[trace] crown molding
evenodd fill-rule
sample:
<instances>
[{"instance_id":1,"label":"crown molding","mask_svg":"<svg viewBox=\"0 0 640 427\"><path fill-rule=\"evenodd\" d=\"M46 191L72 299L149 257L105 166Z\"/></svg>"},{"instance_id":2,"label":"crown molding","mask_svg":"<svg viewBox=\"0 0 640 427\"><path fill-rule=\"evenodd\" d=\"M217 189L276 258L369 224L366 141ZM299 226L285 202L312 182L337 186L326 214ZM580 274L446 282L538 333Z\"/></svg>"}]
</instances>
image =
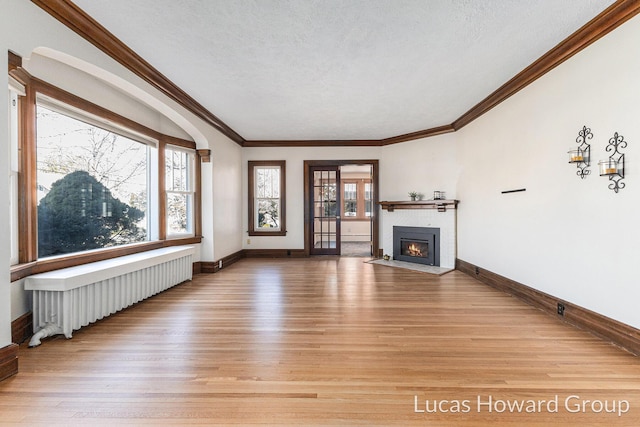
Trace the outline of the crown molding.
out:
<instances>
[{"instance_id":1,"label":"crown molding","mask_svg":"<svg viewBox=\"0 0 640 427\"><path fill-rule=\"evenodd\" d=\"M453 122L449 124L383 139L353 140L246 140L163 75L78 7L69 0L30 0L45 11L128 69L243 147L373 146L383 146L420 139L457 131L521 90L585 48L640 13L640 2L636 0L619 0L560 43Z\"/></svg>"},{"instance_id":2,"label":"crown molding","mask_svg":"<svg viewBox=\"0 0 640 427\"><path fill-rule=\"evenodd\" d=\"M453 127L458 130L471 122L547 73L602 37L609 33L636 15L640 12L640 2L636 0L618 0L586 24L534 62L452 123Z\"/></svg>"},{"instance_id":3,"label":"crown molding","mask_svg":"<svg viewBox=\"0 0 640 427\"><path fill-rule=\"evenodd\" d=\"M446 125L383 139L353 140L247 140L243 147L300 147L339 146L383 146L434 136L455 131L452 125Z\"/></svg>"},{"instance_id":4,"label":"crown molding","mask_svg":"<svg viewBox=\"0 0 640 427\"><path fill-rule=\"evenodd\" d=\"M368 140L246 140L243 147L310 147L333 146L377 146L381 145L380 140L375 140L372 139Z\"/></svg>"},{"instance_id":5,"label":"crown molding","mask_svg":"<svg viewBox=\"0 0 640 427\"><path fill-rule=\"evenodd\" d=\"M447 133L455 132L455 128L451 125L445 125L441 126L432 128L410 133L404 134L381 140L379 145L387 145L410 141L439 135Z\"/></svg>"},{"instance_id":6,"label":"crown molding","mask_svg":"<svg viewBox=\"0 0 640 427\"><path fill-rule=\"evenodd\" d=\"M31 1L63 24L105 53L119 63L166 95L240 145L244 144L244 139L232 129L151 65L81 9L69 0L33 0Z\"/></svg>"}]
</instances>

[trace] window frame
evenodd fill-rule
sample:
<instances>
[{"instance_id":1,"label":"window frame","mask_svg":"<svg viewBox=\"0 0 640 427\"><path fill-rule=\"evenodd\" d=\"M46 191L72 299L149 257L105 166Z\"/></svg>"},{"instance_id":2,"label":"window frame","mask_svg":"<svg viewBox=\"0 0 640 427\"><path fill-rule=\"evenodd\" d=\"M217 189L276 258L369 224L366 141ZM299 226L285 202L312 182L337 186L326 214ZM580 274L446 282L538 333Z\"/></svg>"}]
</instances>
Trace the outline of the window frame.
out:
<instances>
[{"instance_id":1,"label":"window frame","mask_svg":"<svg viewBox=\"0 0 640 427\"><path fill-rule=\"evenodd\" d=\"M37 78L33 77L23 68L9 65L9 75L25 87L25 96L21 98L19 116L20 148L18 182L19 235L18 239L19 253L18 264L11 266L11 282L15 281L30 275L151 250L169 246L201 243L202 238L201 201L201 161L208 161L209 150L196 150L195 142L163 134ZM95 117L158 141L157 174L152 180L157 180L157 188L154 192L158 200L157 218L158 228L156 239L150 241L59 256L54 258L38 259L37 252L37 211L36 154L36 96L47 97L85 113L90 117ZM190 237L166 238L166 214L164 168L164 147L167 143L196 151L195 164L194 235Z\"/></svg>"},{"instance_id":2,"label":"window frame","mask_svg":"<svg viewBox=\"0 0 640 427\"><path fill-rule=\"evenodd\" d=\"M286 160L274 160L272 161L248 161L248 236L286 236ZM261 168L279 168L280 172L279 205L280 203L280 228L271 230L265 229L258 229L255 225L257 215L256 211L257 207L255 186L256 182L255 177L256 171Z\"/></svg>"},{"instance_id":3,"label":"window frame","mask_svg":"<svg viewBox=\"0 0 640 427\"><path fill-rule=\"evenodd\" d=\"M195 236L196 222L195 214L196 208L196 173L197 153L196 149L191 149L171 144L164 144L165 164L166 166L166 155L168 151L172 151L186 154L188 159L187 170L187 183L188 188L185 190L174 190L170 189L166 182L166 174L165 177L165 206L168 205L167 201L170 194L178 194L191 196L191 202L187 209L188 213L190 211L188 222L191 224L190 228L187 232L177 233L170 233L168 221L165 223L166 237L167 240ZM164 214L164 218L168 219L168 215Z\"/></svg>"},{"instance_id":4,"label":"window frame","mask_svg":"<svg viewBox=\"0 0 640 427\"><path fill-rule=\"evenodd\" d=\"M343 197L341 209L342 221L355 221L370 220L372 215L366 216L366 208L365 185L368 184L372 185L372 179L366 178L348 178L341 180L341 191L345 194L345 184L356 184L356 199L346 199ZM346 214L346 202L356 200L356 216L350 216ZM373 203L372 199L370 199Z\"/></svg>"}]
</instances>

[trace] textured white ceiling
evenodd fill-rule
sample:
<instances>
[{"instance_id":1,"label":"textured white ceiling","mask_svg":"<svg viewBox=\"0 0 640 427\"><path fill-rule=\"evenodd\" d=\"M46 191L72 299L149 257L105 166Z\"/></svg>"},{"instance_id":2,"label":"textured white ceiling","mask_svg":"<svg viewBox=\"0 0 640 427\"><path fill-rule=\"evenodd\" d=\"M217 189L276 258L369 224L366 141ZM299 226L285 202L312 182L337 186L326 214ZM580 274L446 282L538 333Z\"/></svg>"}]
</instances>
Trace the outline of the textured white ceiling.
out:
<instances>
[{"instance_id":1,"label":"textured white ceiling","mask_svg":"<svg viewBox=\"0 0 640 427\"><path fill-rule=\"evenodd\" d=\"M75 0L75 3L156 68L247 140L381 139L449 124L610 5L612 0L110 0Z\"/></svg>"}]
</instances>

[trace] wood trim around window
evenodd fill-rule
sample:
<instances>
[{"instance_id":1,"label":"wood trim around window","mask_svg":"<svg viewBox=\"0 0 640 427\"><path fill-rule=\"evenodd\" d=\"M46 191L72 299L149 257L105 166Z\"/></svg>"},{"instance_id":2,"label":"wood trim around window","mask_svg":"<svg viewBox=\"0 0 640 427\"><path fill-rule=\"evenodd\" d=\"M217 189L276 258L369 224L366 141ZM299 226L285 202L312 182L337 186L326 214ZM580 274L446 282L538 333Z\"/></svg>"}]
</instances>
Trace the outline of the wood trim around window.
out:
<instances>
[{"instance_id":1,"label":"wood trim around window","mask_svg":"<svg viewBox=\"0 0 640 427\"><path fill-rule=\"evenodd\" d=\"M19 256L18 260L19 264L34 262L37 258L37 196L36 123L36 93L34 88L26 83L25 88L26 96L19 100L19 143L20 147L19 156L18 193L18 207L19 211L18 220L19 231L18 236Z\"/></svg>"},{"instance_id":2,"label":"wood trim around window","mask_svg":"<svg viewBox=\"0 0 640 427\"><path fill-rule=\"evenodd\" d=\"M161 240L166 240L167 236L167 222L166 218L167 208L166 181L166 158L165 154L166 144L162 138L158 142L158 216L159 214L158 223L158 238Z\"/></svg>"},{"instance_id":3,"label":"wood trim around window","mask_svg":"<svg viewBox=\"0 0 640 427\"><path fill-rule=\"evenodd\" d=\"M20 152L20 170L18 175L19 207L19 264L11 266L11 282L15 281L30 275L151 250L169 246L177 246L187 244L197 244L201 242L201 211L196 209L194 221L196 236L166 240L166 230L162 223L166 224L162 209L165 190L164 181L164 158L161 147L166 143L196 150L195 142L162 134L41 80L32 77L24 68L11 68L10 74L24 85L26 96L20 98L19 136ZM37 93L41 93L86 112L158 140L158 148L159 168L158 173L160 197L159 202L159 235L163 237L159 240L72 254L41 260L37 258L37 170L36 155L37 149L36 122ZM201 188L198 180L196 187L194 206L201 207ZM196 173L198 177L199 161L196 165Z\"/></svg>"},{"instance_id":4,"label":"wood trim around window","mask_svg":"<svg viewBox=\"0 0 640 427\"><path fill-rule=\"evenodd\" d=\"M272 161L248 161L248 235L253 236L286 236L286 161L282 160L274 160ZM255 197L254 190L255 182L254 178L255 174L255 169L262 166L275 167L280 167L280 226L279 230L272 231L258 230L255 229Z\"/></svg>"}]
</instances>

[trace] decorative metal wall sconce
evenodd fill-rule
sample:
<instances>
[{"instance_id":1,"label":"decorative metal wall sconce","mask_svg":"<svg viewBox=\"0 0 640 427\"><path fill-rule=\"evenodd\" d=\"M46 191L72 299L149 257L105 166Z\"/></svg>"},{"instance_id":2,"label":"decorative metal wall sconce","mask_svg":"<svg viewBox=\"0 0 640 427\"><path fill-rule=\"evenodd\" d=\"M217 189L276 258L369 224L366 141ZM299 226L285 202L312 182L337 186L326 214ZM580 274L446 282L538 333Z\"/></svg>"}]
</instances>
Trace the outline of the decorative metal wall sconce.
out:
<instances>
[{"instance_id":1,"label":"decorative metal wall sconce","mask_svg":"<svg viewBox=\"0 0 640 427\"><path fill-rule=\"evenodd\" d=\"M593 135L590 128L583 126L583 129L579 133L576 139L578 146L577 148L569 151L570 157L569 163L575 163L578 169L577 174L581 179L583 179L592 172L587 168L590 166L590 145L587 141L588 139L592 139Z\"/></svg>"},{"instance_id":2,"label":"decorative metal wall sconce","mask_svg":"<svg viewBox=\"0 0 640 427\"><path fill-rule=\"evenodd\" d=\"M611 182L608 187L610 189L617 193L621 189L625 187L625 183L621 182L624 177L625 155L619 151L628 145L623 136L615 132L613 137L609 139L609 142L606 148L606 152L611 152L611 154L607 160L601 160L599 163L600 176L608 176Z\"/></svg>"}]
</instances>

